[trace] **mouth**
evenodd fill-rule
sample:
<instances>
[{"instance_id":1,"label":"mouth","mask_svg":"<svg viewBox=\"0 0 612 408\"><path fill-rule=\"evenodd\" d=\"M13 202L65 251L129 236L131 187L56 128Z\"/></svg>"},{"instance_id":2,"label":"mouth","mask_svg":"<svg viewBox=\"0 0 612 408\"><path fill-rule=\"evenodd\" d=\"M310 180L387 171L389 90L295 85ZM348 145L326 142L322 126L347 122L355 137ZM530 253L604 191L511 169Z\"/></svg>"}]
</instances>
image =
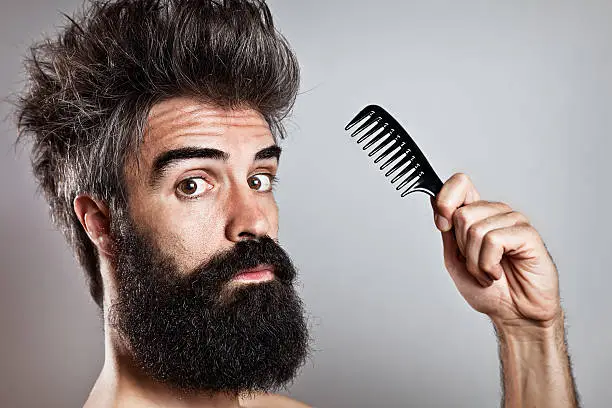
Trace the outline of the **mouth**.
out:
<instances>
[{"instance_id":1,"label":"mouth","mask_svg":"<svg viewBox=\"0 0 612 408\"><path fill-rule=\"evenodd\" d=\"M239 271L232 279L232 282L243 283L256 283L268 281L274 279L275 276L274 271L274 267L270 265L259 265L257 267Z\"/></svg>"}]
</instances>

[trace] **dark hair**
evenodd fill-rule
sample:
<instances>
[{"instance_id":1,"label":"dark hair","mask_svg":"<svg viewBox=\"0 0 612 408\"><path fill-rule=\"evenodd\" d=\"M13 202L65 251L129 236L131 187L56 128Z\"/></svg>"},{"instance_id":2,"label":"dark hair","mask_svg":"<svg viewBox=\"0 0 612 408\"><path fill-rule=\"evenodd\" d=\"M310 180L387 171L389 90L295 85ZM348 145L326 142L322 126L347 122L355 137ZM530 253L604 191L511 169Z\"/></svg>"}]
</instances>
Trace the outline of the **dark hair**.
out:
<instances>
[{"instance_id":1,"label":"dark hair","mask_svg":"<svg viewBox=\"0 0 612 408\"><path fill-rule=\"evenodd\" d=\"M32 46L30 55L25 62L28 85L17 101L18 140L31 139L33 172L49 204L53 221L62 230L89 278L90 291L98 306L102 305L103 292L97 252L81 225L73 209L73 201L78 194L87 194L105 202L115 215L127 204L123 165L128 154L137 154L149 111L155 103L176 96L192 96L221 108L249 107L258 110L268 122L275 137L285 137L281 121L290 113L299 87L299 65L285 38L274 28L272 16L264 0L134 0L88 1L79 15L67 18L67 24L54 39L46 39Z\"/></svg>"}]
</instances>

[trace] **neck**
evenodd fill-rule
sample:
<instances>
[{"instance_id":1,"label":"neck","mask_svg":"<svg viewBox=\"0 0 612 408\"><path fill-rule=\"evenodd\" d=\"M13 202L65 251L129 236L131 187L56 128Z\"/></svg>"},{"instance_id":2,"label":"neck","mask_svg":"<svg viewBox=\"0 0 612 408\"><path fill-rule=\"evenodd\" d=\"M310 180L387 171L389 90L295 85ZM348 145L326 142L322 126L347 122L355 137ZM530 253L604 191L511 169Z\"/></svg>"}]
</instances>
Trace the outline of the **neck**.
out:
<instances>
[{"instance_id":1,"label":"neck","mask_svg":"<svg viewBox=\"0 0 612 408\"><path fill-rule=\"evenodd\" d=\"M134 364L113 329L105 317L105 361L101 372L83 408L110 408L119 406L128 408L151 407L184 408L196 407L201 408L240 408L238 396L219 393L213 394L206 392L199 394L181 394L153 380L140 371Z\"/></svg>"}]
</instances>

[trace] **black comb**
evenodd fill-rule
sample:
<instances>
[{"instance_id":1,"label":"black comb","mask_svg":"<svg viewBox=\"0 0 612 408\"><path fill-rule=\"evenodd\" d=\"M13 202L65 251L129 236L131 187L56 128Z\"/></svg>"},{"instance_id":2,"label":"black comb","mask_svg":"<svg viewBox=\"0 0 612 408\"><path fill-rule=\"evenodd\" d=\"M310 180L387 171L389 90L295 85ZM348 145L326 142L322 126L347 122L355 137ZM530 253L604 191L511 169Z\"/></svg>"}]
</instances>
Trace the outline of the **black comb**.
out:
<instances>
[{"instance_id":1,"label":"black comb","mask_svg":"<svg viewBox=\"0 0 612 408\"><path fill-rule=\"evenodd\" d=\"M349 130L356 125L361 124L351 135L351 137L360 136L357 140L358 145L368 140L363 147L364 151L372 148L367 155L371 157L381 152L374 160L374 164L384 161L379 168L383 171L387 169L385 176L390 178L391 183L396 185L396 190L403 190L401 197L417 191L423 192L433 197L437 195L443 184L423 154L414 141L399 123L386 111L378 105L368 105L355 116L346 127L345 130Z\"/></svg>"}]
</instances>

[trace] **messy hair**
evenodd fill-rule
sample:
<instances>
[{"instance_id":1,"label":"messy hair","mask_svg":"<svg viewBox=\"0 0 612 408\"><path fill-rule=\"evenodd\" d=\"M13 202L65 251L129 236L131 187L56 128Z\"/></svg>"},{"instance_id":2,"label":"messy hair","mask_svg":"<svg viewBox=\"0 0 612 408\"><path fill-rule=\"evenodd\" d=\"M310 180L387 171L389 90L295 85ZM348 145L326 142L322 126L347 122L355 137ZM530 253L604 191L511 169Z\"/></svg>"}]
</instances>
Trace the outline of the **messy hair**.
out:
<instances>
[{"instance_id":1,"label":"messy hair","mask_svg":"<svg viewBox=\"0 0 612 408\"><path fill-rule=\"evenodd\" d=\"M128 155L136 155L145 129L147 115L154 104L175 96L190 96L224 109L244 107L255 109L266 119L275 137L284 137L283 120L291 111L299 86L299 68L296 58L286 40L275 28L271 14L264 0L91 0L73 17L66 16L66 24L54 38L47 38L32 46L25 63L27 86L17 99L18 140L30 140L32 145L31 157L34 174L49 205L53 221L64 234L86 272L91 294L97 304L102 307L103 292L97 251L87 236L73 209L73 201L79 194L86 194L104 202L113 214L119 213L127 204L124 168Z\"/></svg>"}]
</instances>

